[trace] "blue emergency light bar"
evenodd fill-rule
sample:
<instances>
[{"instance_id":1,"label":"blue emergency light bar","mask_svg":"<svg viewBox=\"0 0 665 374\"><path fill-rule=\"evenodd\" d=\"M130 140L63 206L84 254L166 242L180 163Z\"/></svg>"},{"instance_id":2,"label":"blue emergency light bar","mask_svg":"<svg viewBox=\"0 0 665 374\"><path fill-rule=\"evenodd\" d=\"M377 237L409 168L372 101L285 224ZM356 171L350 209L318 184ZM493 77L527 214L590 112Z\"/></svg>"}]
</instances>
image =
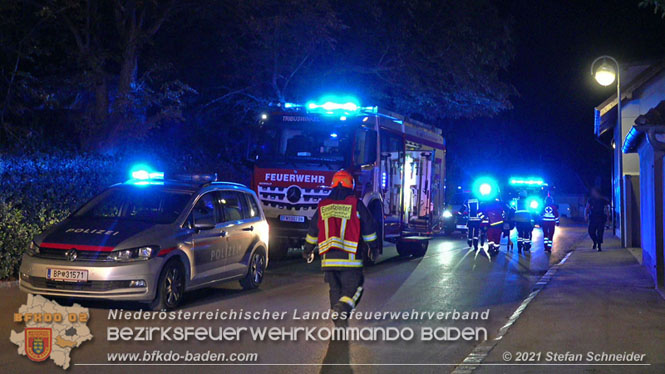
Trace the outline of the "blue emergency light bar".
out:
<instances>
[{"instance_id":1,"label":"blue emergency light bar","mask_svg":"<svg viewBox=\"0 0 665 374\"><path fill-rule=\"evenodd\" d=\"M164 179L164 173L162 172L152 172L145 170L136 170L138 171L133 171L131 174L133 179L140 180L151 180Z\"/></svg>"},{"instance_id":2,"label":"blue emergency light bar","mask_svg":"<svg viewBox=\"0 0 665 374\"><path fill-rule=\"evenodd\" d=\"M160 185L164 183L164 172L156 171L148 165L144 164L135 164L130 170L130 175L131 179L127 182L139 186L156 185Z\"/></svg>"},{"instance_id":3,"label":"blue emergency light bar","mask_svg":"<svg viewBox=\"0 0 665 374\"><path fill-rule=\"evenodd\" d=\"M512 185L535 186L547 186L547 184L540 178L510 178L509 183Z\"/></svg>"}]
</instances>

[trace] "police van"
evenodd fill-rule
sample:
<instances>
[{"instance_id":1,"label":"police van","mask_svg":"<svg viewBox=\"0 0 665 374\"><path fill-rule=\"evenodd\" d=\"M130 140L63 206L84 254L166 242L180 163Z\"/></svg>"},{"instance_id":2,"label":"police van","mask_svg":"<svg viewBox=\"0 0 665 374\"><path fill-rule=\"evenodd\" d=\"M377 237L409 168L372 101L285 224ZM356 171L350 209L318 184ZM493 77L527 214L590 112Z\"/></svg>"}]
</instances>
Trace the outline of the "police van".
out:
<instances>
[{"instance_id":1,"label":"police van","mask_svg":"<svg viewBox=\"0 0 665 374\"><path fill-rule=\"evenodd\" d=\"M191 175L165 179L163 172L155 172L147 168L131 171L131 179L124 183L113 185L91 200L62 222L36 237L24 257L20 269L20 289L26 293L66 297L138 301L147 302L152 309L172 309L178 307L187 291L212 285L222 281L239 280L244 289L256 288L261 284L268 261L269 227L255 193L241 184L216 181L216 175Z\"/></svg>"}]
</instances>

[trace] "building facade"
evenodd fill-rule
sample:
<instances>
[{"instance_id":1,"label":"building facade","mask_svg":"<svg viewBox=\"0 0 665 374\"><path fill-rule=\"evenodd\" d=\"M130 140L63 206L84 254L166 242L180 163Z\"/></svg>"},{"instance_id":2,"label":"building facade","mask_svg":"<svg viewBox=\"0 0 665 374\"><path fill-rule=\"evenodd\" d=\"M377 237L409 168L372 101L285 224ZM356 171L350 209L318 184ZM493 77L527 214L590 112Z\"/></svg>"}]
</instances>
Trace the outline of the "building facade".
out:
<instances>
[{"instance_id":1,"label":"building facade","mask_svg":"<svg viewBox=\"0 0 665 374\"><path fill-rule=\"evenodd\" d=\"M594 127L595 134L601 142L611 147L613 151L612 184L612 219L614 223L615 235L621 238L622 245L630 247L640 247L642 238L641 223L641 214L640 159L637 153L622 153L622 144L638 117L645 114L665 99L665 59L653 62L625 64L621 67L621 113L617 113L617 96L613 95L595 108ZM621 119L621 126L618 126L618 115Z\"/></svg>"}]
</instances>

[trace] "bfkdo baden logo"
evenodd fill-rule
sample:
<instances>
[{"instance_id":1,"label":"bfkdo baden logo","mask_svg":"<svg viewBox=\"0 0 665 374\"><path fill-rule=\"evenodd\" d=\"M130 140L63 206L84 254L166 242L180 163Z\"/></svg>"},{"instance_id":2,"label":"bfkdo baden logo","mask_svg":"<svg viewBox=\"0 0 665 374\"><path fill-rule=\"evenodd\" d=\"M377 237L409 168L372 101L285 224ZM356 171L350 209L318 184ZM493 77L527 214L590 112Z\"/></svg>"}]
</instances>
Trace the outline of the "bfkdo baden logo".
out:
<instances>
[{"instance_id":1,"label":"bfkdo baden logo","mask_svg":"<svg viewBox=\"0 0 665 374\"><path fill-rule=\"evenodd\" d=\"M25 324L25 329L21 332L11 330L10 341L18 346L17 353L25 356L32 361L41 362L50 358L55 364L65 369L69 368L71 359L70 354L73 349L78 347L84 342L92 339L93 337L87 325L89 317L89 311L78 304L68 307L64 307L41 296L28 295L27 303L21 306L18 312L14 313L13 321L17 324Z\"/></svg>"},{"instance_id":2,"label":"bfkdo baden logo","mask_svg":"<svg viewBox=\"0 0 665 374\"><path fill-rule=\"evenodd\" d=\"M52 328L26 328L24 331L25 336L24 338L26 354L30 360L40 362L46 360L49 356L51 352L52 342Z\"/></svg>"}]
</instances>

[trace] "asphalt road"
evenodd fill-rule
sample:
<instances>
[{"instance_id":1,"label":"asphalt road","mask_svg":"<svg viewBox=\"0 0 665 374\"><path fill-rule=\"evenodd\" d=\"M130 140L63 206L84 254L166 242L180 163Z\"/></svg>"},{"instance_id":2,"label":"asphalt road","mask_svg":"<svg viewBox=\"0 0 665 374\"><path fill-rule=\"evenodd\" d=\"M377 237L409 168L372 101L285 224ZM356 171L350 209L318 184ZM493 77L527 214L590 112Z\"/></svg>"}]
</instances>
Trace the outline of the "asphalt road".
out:
<instances>
[{"instance_id":1,"label":"asphalt road","mask_svg":"<svg viewBox=\"0 0 665 374\"><path fill-rule=\"evenodd\" d=\"M286 319L277 321L108 321L109 308L139 309L137 305L96 302L82 302L83 306L90 308L91 317L88 323L94 338L70 352L72 366L67 370L72 373L162 373L166 372L311 373L327 372L334 373L402 373L412 369L421 372L451 372L472 350L480 341L420 341L421 328L452 327L485 328L491 339L529 293L533 286L551 265L564 256L566 251L581 236L579 228L558 228L552 255L543 251L541 230L534 230L535 246L530 253L518 255L516 249L507 254L503 245L498 255L490 257L483 252L470 252L462 236L436 238L431 242L427 255L422 258L399 258L393 247L388 247L377 265L367 269L365 276L365 293L357 310L361 312L377 311L408 312L414 310L418 312L489 311L488 320L461 321L416 319L407 321L387 319L367 321L351 321L351 327L409 327L417 333L413 340L332 342L326 341L256 341L250 338L234 342L200 342L193 340L186 342L107 342L107 327L165 326L248 327L333 327L329 320L300 321L292 318L293 312L326 311L329 304L327 287L317 264L307 265L295 254L286 261L272 264L260 289L248 292L242 291L237 282L187 294L183 311L245 310L286 312ZM182 365L164 366L164 361L154 366L130 366L108 365L107 353L156 351L192 352L258 353L258 365L188 366ZM0 371L8 373L48 373L60 371L51 361L36 363L16 354L17 347L9 341L10 330L23 331L23 324L12 322L12 316L25 301L27 296L14 287L1 289L3 301L0 305L0 351ZM420 365L416 367L404 367L410 364Z\"/></svg>"}]
</instances>

